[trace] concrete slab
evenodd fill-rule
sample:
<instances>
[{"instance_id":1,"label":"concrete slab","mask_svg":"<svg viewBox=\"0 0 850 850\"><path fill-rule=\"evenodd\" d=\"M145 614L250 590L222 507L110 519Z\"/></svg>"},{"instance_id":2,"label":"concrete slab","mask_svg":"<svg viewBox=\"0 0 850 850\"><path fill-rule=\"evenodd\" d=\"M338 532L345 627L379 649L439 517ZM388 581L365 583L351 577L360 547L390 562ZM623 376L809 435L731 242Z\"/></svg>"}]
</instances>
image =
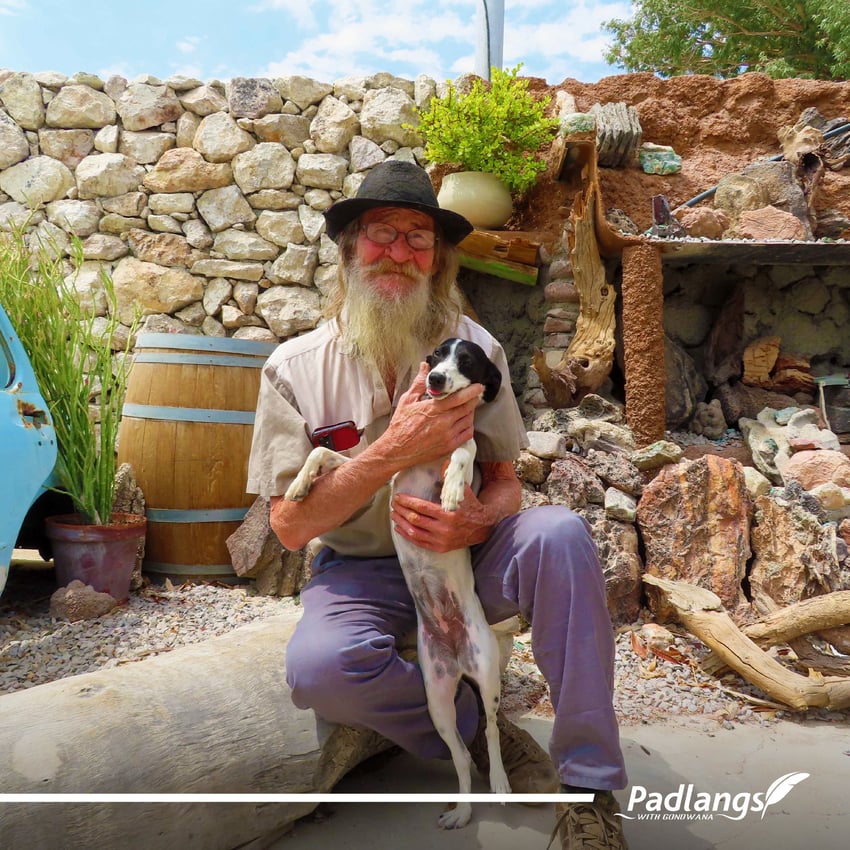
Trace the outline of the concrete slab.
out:
<instances>
[{"instance_id":1,"label":"concrete slab","mask_svg":"<svg viewBox=\"0 0 850 850\"><path fill-rule=\"evenodd\" d=\"M633 817L624 824L630 850L712 850L845 850L850 844L850 724L780 722L766 726L744 725L708 733L691 721L621 728L621 736L631 785L617 795L624 813ZM273 844L273 850L443 850L545 850L555 820L551 805L532 808L519 805L473 804L473 821L463 830L445 833L435 826L442 805L394 803L324 803L319 820L298 822L293 831ZM347 793L455 793L457 783L450 762L424 762L402 753L369 771L361 770L346 778L335 790ZM550 722L528 717L521 723L542 743L548 740ZM764 806L765 794L773 782L788 774L809 774L807 778L793 777L773 794L777 802ZM477 778L472 792L486 792L486 785Z\"/></svg>"}]
</instances>

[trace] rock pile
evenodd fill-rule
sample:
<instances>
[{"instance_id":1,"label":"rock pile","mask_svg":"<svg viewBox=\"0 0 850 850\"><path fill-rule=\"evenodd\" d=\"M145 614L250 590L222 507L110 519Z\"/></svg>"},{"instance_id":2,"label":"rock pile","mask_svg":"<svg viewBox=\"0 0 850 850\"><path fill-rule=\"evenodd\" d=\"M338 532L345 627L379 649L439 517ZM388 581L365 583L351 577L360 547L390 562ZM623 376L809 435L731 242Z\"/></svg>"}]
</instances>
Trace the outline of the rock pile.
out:
<instances>
[{"instance_id":1,"label":"rock pile","mask_svg":"<svg viewBox=\"0 0 850 850\"><path fill-rule=\"evenodd\" d=\"M617 407L589 395L578 409L547 411L534 420L530 447L516 466L525 486L524 504L567 504L590 523L605 574L609 612L615 625L627 625L645 617L644 601L655 619L682 623L715 650L702 664L707 673L717 674L725 669L724 660L767 695L799 710L815 705L846 706L844 694L850 671L846 656L850 653L850 460L837 446L835 435L819 426L814 410L762 411L757 421L773 420L770 439L750 431L746 451L763 462L768 444L784 458L774 484L753 466L712 453L718 446L707 443L705 454L683 461L681 447L665 440L637 452ZM682 606L711 598L711 608L691 622ZM746 646L750 654L745 664L736 654Z\"/></svg>"},{"instance_id":2,"label":"rock pile","mask_svg":"<svg viewBox=\"0 0 850 850\"><path fill-rule=\"evenodd\" d=\"M546 504L565 505L587 519L597 544L606 580L609 612L615 626L637 622L647 599L655 617L670 619L673 611L651 592L644 596L643 574L694 584L715 592L736 622L747 623L776 607L837 590L850 590L850 458L831 448L835 438L828 430L815 428L821 444L814 448L813 410L786 411L776 426L776 411L766 410L760 418L775 420L770 440L782 446L810 447L790 454L774 484L753 466L711 454L684 460L681 446L666 440L638 450L619 406L591 393L575 408L537 412L528 433L530 444L514 465L523 485L523 508ZM285 595L297 592L309 576L309 555L284 552L268 526L268 504L258 499L242 528L227 541L238 574L255 579L266 593ZM761 432L749 432L748 451L754 456L764 456ZM804 444L797 438L802 431L809 436Z\"/></svg>"},{"instance_id":3,"label":"rock pile","mask_svg":"<svg viewBox=\"0 0 850 850\"><path fill-rule=\"evenodd\" d=\"M834 434L817 426L816 410L764 411L758 419L774 423L769 437L756 429L749 430L747 448L760 470L777 469L765 462L765 441L784 459L770 480L755 467L708 453L695 459L682 459L682 449L666 440L637 452L619 408L591 394L575 409L540 412L533 421L530 446L516 465L524 486L524 505L565 504L588 519L599 549L607 581L609 610L616 625L635 622L644 599L641 578L645 574L694 584L715 592L736 622L746 623L777 608L817 595L850 589L850 460L840 451ZM650 591L647 598L654 614L663 620L673 613ZM836 646L847 646L847 628L830 631Z\"/></svg>"}]
</instances>

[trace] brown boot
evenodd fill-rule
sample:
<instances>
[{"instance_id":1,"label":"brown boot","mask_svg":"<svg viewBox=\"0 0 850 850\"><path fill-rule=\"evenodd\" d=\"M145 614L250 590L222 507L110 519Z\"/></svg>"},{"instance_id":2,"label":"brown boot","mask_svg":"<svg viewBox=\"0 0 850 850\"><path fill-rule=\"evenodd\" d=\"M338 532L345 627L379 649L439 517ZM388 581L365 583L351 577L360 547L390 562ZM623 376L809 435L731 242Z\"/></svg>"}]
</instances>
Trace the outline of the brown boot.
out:
<instances>
[{"instance_id":1,"label":"brown boot","mask_svg":"<svg viewBox=\"0 0 850 850\"><path fill-rule=\"evenodd\" d=\"M611 791L596 791L594 803L574 803L560 802L555 804L556 823L547 850L552 846L555 839L559 838L561 850L629 850L622 828L622 820L615 815L621 810Z\"/></svg>"},{"instance_id":2,"label":"brown boot","mask_svg":"<svg viewBox=\"0 0 850 850\"><path fill-rule=\"evenodd\" d=\"M500 735L500 745L503 763L513 793L557 793L560 789L560 780L549 756L534 739L531 735L511 722L499 711L497 715L497 723ZM473 760L480 773L485 777L489 775L489 759L485 734L486 722L482 716L474 739L469 748Z\"/></svg>"}]
</instances>

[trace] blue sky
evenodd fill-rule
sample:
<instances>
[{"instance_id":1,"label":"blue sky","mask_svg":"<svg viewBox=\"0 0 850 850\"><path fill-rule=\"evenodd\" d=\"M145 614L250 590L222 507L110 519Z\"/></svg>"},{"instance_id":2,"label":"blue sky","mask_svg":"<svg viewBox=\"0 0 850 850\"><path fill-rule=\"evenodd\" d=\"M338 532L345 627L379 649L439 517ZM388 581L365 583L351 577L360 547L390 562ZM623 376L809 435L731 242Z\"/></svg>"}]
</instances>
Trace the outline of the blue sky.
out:
<instances>
[{"instance_id":1,"label":"blue sky","mask_svg":"<svg viewBox=\"0 0 850 850\"><path fill-rule=\"evenodd\" d=\"M483 0L275 0L131 0L0 0L0 68L32 72L51 70L70 75L82 70L106 77L117 73L130 79L144 73L164 78L178 73L206 80L248 76L276 77L299 73L328 83L345 76L387 71L412 80L421 72L441 81L474 69L477 9ZM607 65L602 58L606 37L600 22L630 15L629 0L505 0L504 67L524 63L522 75L542 77L553 85L570 76L589 83L623 71Z\"/></svg>"}]
</instances>

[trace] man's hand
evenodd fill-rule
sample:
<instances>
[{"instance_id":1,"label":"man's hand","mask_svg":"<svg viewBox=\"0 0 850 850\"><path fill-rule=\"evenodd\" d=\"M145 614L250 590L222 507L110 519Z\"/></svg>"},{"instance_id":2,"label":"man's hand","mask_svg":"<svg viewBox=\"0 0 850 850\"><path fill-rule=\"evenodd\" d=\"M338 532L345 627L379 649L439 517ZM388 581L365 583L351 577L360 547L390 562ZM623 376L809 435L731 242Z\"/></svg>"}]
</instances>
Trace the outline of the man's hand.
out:
<instances>
[{"instance_id":1,"label":"man's hand","mask_svg":"<svg viewBox=\"0 0 850 850\"><path fill-rule=\"evenodd\" d=\"M347 520L400 470L447 456L473 436L473 414L484 388L478 383L442 399L420 401L425 390L428 367L424 362L408 392L404 393L386 431L362 452L343 465L316 479L307 498L300 502L287 501L281 497L271 499L271 525L280 540L287 549L298 550L313 538L339 526Z\"/></svg>"},{"instance_id":2,"label":"man's hand","mask_svg":"<svg viewBox=\"0 0 850 850\"><path fill-rule=\"evenodd\" d=\"M493 511L479 501L471 488L467 485L464 498L457 511L445 512L439 504L400 493L394 497L391 508L391 520L402 535L422 548L442 553L484 542L488 537L496 521Z\"/></svg>"},{"instance_id":3,"label":"man's hand","mask_svg":"<svg viewBox=\"0 0 850 850\"><path fill-rule=\"evenodd\" d=\"M387 429L374 445L380 444L381 452L400 469L426 463L448 455L472 437L474 432L474 412L484 388L481 384L473 384L443 398L437 399L421 399L425 391L428 366L423 362L411 386L402 396Z\"/></svg>"}]
</instances>

